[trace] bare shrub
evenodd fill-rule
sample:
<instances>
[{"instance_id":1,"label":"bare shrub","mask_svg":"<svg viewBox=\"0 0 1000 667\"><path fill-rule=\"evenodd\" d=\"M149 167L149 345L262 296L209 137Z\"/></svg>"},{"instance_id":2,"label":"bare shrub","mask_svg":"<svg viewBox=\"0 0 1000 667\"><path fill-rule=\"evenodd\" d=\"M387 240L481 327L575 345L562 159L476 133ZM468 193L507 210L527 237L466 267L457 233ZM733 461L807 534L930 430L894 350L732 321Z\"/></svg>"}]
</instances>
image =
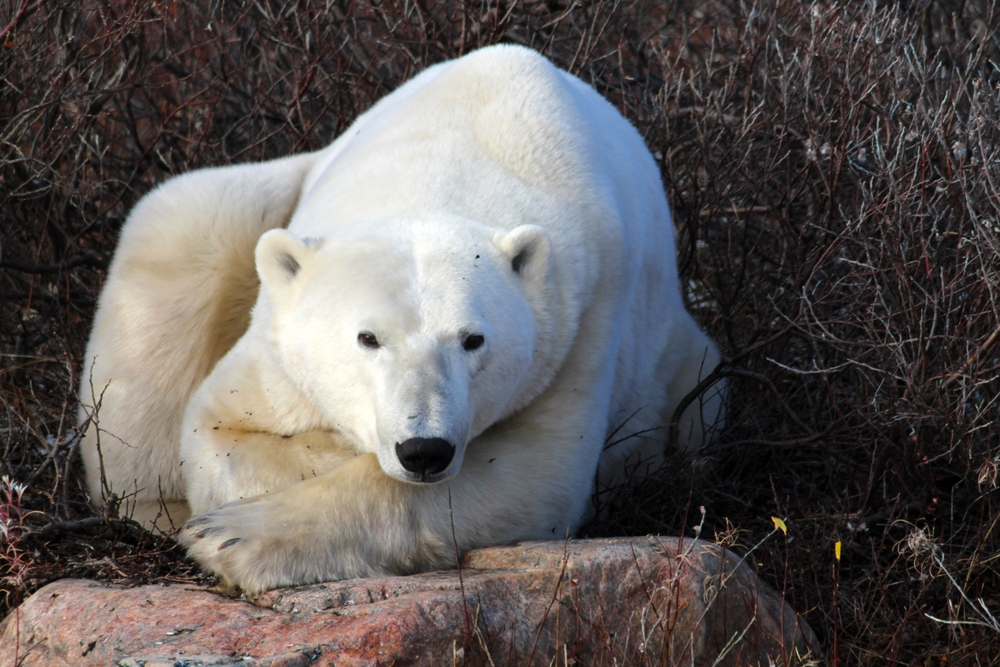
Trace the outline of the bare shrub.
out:
<instances>
[{"instance_id":1,"label":"bare shrub","mask_svg":"<svg viewBox=\"0 0 1000 667\"><path fill-rule=\"evenodd\" d=\"M994 0L857 3L721 0L487 3L353 2L170 3L114 0L16 2L0 6L0 373L2 473L27 485L16 517L19 554L31 554L22 582L4 584L9 604L63 574L134 580L196 576L169 540L141 534L126 519L90 517L75 451L75 387L95 300L124 215L141 194L176 172L320 148L377 99L426 66L499 40L528 44L598 87L641 130L660 163L677 222L679 259L691 308L724 346L732 391L728 421L713 447L691 464L678 456L665 471L638 470L634 487L614 491L609 518L586 528L587 535L659 533L715 535L747 559L802 612L827 645L832 664L1000 664L1000 634L985 621L1000 612L998 477L1000 446L1000 8ZM773 534L772 515L786 519L788 537Z\"/></svg>"},{"instance_id":2,"label":"bare shrub","mask_svg":"<svg viewBox=\"0 0 1000 667\"><path fill-rule=\"evenodd\" d=\"M750 543L770 527L769 513L787 518L792 538L757 557L775 585L791 594L832 650L834 663L907 662L930 655L956 663L998 655L996 632L982 625L948 626L927 618L930 609L955 610L939 618L979 619L966 600L981 597L996 611L996 482L1000 380L1000 245L1000 100L996 4L934 7L916 13L894 6L715 2L712 17L686 13L655 51L663 80L646 134L659 155L678 221L682 273L689 278L691 306L716 328L735 368L728 426L712 452L716 466L699 466L694 475L674 475L691 493L640 491L624 524L629 532L678 523L692 500L709 508L708 530L732 533L719 525L737 518ZM964 600L941 574L921 576L892 547L908 536L913 523L937 534L941 557L969 595ZM843 561L833 556L836 541L843 541Z\"/></svg>"}]
</instances>

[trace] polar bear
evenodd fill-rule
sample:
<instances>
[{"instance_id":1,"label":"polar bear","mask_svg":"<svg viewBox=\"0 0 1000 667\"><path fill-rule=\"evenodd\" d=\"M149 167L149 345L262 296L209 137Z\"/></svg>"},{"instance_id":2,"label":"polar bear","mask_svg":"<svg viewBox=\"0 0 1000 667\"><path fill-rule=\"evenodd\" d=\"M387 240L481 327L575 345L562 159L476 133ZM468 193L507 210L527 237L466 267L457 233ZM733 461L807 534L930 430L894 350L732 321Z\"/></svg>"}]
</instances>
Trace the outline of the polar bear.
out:
<instances>
[{"instance_id":1,"label":"polar bear","mask_svg":"<svg viewBox=\"0 0 1000 667\"><path fill-rule=\"evenodd\" d=\"M694 451L722 413L721 384L691 403L675 429L667 429L679 404L719 362L719 352L683 307L676 269L672 222L656 165L636 130L590 87L525 47L493 46L430 68L375 105L330 146L317 152L264 163L196 171L170 180L140 201L126 224L99 303L85 362L81 417L88 427L82 447L91 495L96 502L114 492L148 525L187 522L178 537L200 564L250 593L285 585L449 567L459 551L522 540L563 538L590 515L594 488L622 479L637 462L658 463L668 431L679 433L679 446Z\"/></svg>"}]
</instances>

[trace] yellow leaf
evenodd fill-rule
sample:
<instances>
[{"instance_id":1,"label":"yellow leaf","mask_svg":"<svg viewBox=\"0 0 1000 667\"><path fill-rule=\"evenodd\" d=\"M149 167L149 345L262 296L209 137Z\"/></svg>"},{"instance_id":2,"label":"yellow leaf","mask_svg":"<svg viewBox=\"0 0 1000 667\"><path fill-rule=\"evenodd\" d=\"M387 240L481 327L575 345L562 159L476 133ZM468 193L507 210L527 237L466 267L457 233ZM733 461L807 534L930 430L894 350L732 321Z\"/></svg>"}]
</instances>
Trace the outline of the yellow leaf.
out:
<instances>
[{"instance_id":1,"label":"yellow leaf","mask_svg":"<svg viewBox=\"0 0 1000 667\"><path fill-rule=\"evenodd\" d=\"M774 523L775 529L780 529L783 533L787 535L787 528L783 520L777 517L772 516L771 518L773 523Z\"/></svg>"},{"instance_id":2,"label":"yellow leaf","mask_svg":"<svg viewBox=\"0 0 1000 667\"><path fill-rule=\"evenodd\" d=\"M835 544L835 557L837 561L841 561L841 541L838 540Z\"/></svg>"}]
</instances>

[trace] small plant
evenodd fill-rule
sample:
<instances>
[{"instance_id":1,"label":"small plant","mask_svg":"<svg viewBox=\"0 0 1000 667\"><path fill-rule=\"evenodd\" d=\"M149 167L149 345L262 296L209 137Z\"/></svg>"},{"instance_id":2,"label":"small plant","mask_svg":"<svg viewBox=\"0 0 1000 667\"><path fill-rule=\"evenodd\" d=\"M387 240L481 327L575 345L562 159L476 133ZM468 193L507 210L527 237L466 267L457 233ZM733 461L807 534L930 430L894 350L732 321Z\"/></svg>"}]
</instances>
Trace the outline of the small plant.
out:
<instances>
[{"instance_id":1,"label":"small plant","mask_svg":"<svg viewBox=\"0 0 1000 667\"><path fill-rule=\"evenodd\" d=\"M5 573L0 580L0 589L3 593L7 607L16 607L25 588L29 566L29 561L21 546L21 540L23 527L22 502L25 487L5 475L0 480L0 573ZM15 617L15 664L20 653L20 620L19 615ZM15 609L15 615L19 613L19 609Z\"/></svg>"},{"instance_id":2,"label":"small plant","mask_svg":"<svg viewBox=\"0 0 1000 667\"><path fill-rule=\"evenodd\" d=\"M29 568L29 558L22 547L23 518L22 501L25 487L5 475L0 480L0 572L4 573L0 582L3 586L3 593L6 599L6 604L12 607L19 603L18 594L22 592L27 581L27 575Z\"/></svg>"}]
</instances>

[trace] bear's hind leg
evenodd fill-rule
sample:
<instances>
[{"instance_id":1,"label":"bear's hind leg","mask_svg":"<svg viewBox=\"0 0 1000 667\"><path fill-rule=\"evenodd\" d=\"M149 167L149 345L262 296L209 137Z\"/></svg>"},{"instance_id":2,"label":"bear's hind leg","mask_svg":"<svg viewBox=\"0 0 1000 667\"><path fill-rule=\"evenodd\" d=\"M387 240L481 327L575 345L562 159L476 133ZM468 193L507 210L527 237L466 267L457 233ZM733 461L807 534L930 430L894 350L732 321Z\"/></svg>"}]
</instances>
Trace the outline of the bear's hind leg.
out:
<instances>
[{"instance_id":1,"label":"bear's hind leg","mask_svg":"<svg viewBox=\"0 0 1000 667\"><path fill-rule=\"evenodd\" d=\"M716 369L721 359L718 349L714 343L698 326L694 319L686 313L676 322L668 347L664 352L657 369L673 369L673 376L667 387L667 399L661 417L664 426L669 428L681 403L696 386ZM725 380L721 380L706 389L692 401L680 416L676 431L677 440L674 444L682 451L694 454L700 450L711 437L711 433L722 425L724 418ZM666 374L662 372L656 375L663 378Z\"/></svg>"},{"instance_id":2,"label":"bear's hind leg","mask_svg":"<svg viewBox=\"0 0 1000 667\"><path fill-rule=\"evenodd\" d=\"M123 507L142 506L143 522L156 515L160 501L181 507L185 499L178 454L181 417L192 392L246 329L257 290L253 248L263 231L286 225L297 204L302 182L315 156L307 155L274 162L198 171L171 180L148 195L135 207L123 231L102 292L82 370L79 420L87 427L81 446L92 503L103 507L108 490L124 500Z\"/></svg>"}]
</instances>

